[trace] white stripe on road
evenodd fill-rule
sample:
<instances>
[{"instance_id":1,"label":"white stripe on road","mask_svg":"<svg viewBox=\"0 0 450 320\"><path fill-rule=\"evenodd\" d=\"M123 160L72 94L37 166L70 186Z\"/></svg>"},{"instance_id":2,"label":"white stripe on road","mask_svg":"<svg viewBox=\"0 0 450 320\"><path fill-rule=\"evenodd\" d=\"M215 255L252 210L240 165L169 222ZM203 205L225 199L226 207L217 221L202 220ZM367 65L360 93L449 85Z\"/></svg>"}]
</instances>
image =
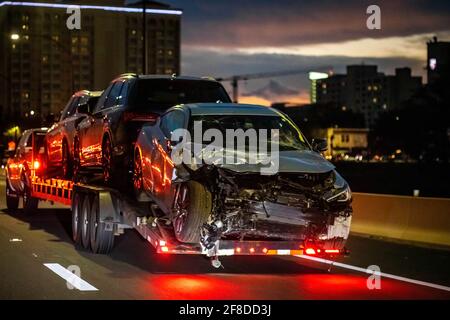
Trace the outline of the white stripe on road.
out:
<instances>
[{"instance_id":1,"label":"white stripe on road","mask_svg":"<svg viewBox=\"0 0 450 320\"><path fill-rule=\"evenodd\" d=\"M445 286L412 279L381 272L379 272L372 270L341 263L325 259L314 257L303 255L297 255L296 257L302 258L308 260L310 260L335 266L348 269L357 271L369 274L376 274L386 278L389 278L401 281L415 284L429 287L437 289L446 291L450 291L450 287Z\"/></svg>"},{"instance_id":2,"label":"white stripe on road","mask_svg":"<svg viewBox=\"0 0 450 320\"><path fill-rule=\"evenodd\" d=\"M70 284L77 289L81 291L98 291L98 289L88 283L67 269L63 267L59 264L53 263L46 263L44 265L62 278L66 280L68 284Z\"/></svg>"}]
</instances>

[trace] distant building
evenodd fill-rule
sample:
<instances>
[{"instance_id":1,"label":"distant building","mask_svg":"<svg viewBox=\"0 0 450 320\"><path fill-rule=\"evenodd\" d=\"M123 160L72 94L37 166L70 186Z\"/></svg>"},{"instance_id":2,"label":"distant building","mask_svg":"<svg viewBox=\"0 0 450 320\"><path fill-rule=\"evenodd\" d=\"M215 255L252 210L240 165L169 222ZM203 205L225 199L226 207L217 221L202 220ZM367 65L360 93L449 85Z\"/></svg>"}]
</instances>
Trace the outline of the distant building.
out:
<instances>
[{"instance_id":1,"label":"distant building","mask_svg":"<svg viewBox=\"0 0 450 320\"><path fill-rule=\"evenodd\" d=\"M433 84L439 81L446 84L450 83L450 42L438 41L436 37L434 37L433 40L427 43L427 78L428 84Z\"/></svg>"},{"instance_id":2,"label":"distant building","mask_svg":"<svg viewBox=\"0 0 450 320\"><path fill-rule=\"evenodd\" d=\"M0 30L5 33L0 38L0 119L7 121L17 121L27 116L38 116L43 118L49 114L58 114L73 92L81 89L102 90L116 76L124 72L142 73L143 57L142 42L142 7L126 7L123 0L96 1L76 1L8 2L0 2ZM180 23L181 11L162 3L151 1L148 5L147 23L148 55L147 63L149 73L162 74L180 73ZM69 30L66 25L68 4L81 6L81 30Z\"/></svg>"},{"instance_id":3,"label":"distant building","mask_svg":"<svg viewBox=\"0 0 450 320\"><path fill-rule=\"evenodd\" d=\"M401 103L411 97L414 93L422 84L422 78L411 76L411 70L408 68L397 68L394 75L386 75L377 71L377 66L373 65L351 65L347 67L347 74L337 74L325 79L317 80L316 91L317 103L324 103L333 104L343 110L350 110L363 114L365 118L365 123L366 127L372 127L377 119L380 112L399 107Z\"/></svg>"},{"instance_id":4,"label":"distant building","mask_svg":"<svg viewBox=\"0 0 450 320\"><path fill-rule=\"evenodd\" d=\"M312 103L316 103L317 101L316 92L317 94L317 80L324 79L328 78L329 75L327 73L317 72L309 72L309 80L311 81L310 96L310 102Z\"/></svg>"},{"instance_id":5,"label":"distant building","mask_svg":"<svg viewBox=\"0 0 450 320\"><path fill-rule=\"evenodd\" d=\"M317 134L318 137L322 137L327 139L328 145L328 149L325 153L326 156L330 156L334 158L338 156L343 156L346 154L359 153L363 153L367 151L368 145L368 137L369 129L361 128L329 128L325 129L321 129Z\"/></svg>"}]
</instances>

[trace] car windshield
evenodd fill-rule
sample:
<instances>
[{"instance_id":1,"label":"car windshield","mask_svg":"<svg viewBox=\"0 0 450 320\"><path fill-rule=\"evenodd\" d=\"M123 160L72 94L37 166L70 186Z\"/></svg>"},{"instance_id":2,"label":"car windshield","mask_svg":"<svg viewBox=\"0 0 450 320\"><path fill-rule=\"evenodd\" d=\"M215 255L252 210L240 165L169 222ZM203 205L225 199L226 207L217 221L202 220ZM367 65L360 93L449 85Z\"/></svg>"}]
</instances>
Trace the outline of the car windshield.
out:
<instances>
[{"instance_id":1,"label":"car windshield","mask_svg":"<svg viewBox=\"0 0 450 320\"><path fill-rule=\"evenodd\" d=\"M279 129L279 151L302 150L308 150L309 147L301 131L287 118L279 116L238 115L193 115L189 125L189 130L193 138L194 136L194 121L201 121L202 127L202 137L204 132L209 129L218 129L223 135L225 142L226 130L230 129L234 130L241 129L245 131L249 129L254 129L258 134L260 129L264 129L268 130L267 135L268 144L271 144L271 129ZM212 141L203 141L204 144L210 144ZM248 148L249 139L246 139L246 145ZM267 150L271 150L269 146Z\"/></svg>"},{"instance_id":2,"label":"car windshield","mask_svg":"<svg viewBox=\"0 0 450 320\"><path fill-rule=\"evenodd\" d=\"M210 102L214 103L219 101L225 103L231 102L230 98L221 84L212 81L192 80L188 80L154 79L139 80L133 93L134 98L131 103L134 109L140 111L164 111L173 106L181 104Z\"/></svg>"}]
</instances>

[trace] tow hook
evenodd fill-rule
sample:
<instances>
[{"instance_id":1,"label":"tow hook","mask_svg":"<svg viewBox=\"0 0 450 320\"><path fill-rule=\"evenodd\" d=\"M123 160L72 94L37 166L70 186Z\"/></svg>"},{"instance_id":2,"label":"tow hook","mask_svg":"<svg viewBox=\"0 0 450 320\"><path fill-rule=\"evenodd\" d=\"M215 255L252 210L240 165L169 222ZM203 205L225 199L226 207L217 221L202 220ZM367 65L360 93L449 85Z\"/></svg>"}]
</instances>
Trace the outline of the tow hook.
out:
<instances>
[{"instance_id":1,"label":"tow hook","mask_svg":"<svg viewBox=\"0 0 450 320\"><path fill-rule=\"evenodd\" d=\"M215 256L211 258L211 265L215 268L217 269L221 267L223 268L223 266L218 256Z\"/></svg>"}]
</instances>

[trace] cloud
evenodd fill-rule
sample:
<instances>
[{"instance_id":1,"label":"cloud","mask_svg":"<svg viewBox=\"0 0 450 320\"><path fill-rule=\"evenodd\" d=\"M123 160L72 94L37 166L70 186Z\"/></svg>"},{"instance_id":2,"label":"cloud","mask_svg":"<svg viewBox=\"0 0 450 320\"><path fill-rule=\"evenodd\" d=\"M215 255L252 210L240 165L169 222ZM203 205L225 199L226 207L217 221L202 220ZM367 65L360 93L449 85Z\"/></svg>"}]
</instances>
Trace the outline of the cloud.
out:
<instances>
[{"instance_id":1,"label":"cloud","mask_svg":"<svg viewBox=\"0 0 450 320\"><path fill-rule=\"evenodd\" d=\"M198 49L187 49L183 51L182 68L182 73L187 75L202 76L225 77L233 75L249 74L285 70L303 69L305 72L288 76L264 78L239 82L239 91L242 96L246 94L253 94L274 79L282 85L300 92L297 96L272 96L268 99L261 96L256 97L267 104L280 101L306 103L308 100L310 83L308 79L307 72L319 69L325 66L333 66L334 73L345 73L347 64L375 64L379 66L379 71L388 74L393 74L396 67L410 66L414 75L424 75L423 68L425 61L400 57L388 57L380 58L331 56L316 56L281 54L254 54L232 53L204 50ZM225 87L231 93L230 83L224 82ZM256 96L252 96L239 101L255 100Z\"/></svg>"},{"instance_id":2,"label":"cloud","mask_svg":"<svg viewBox=\"0 0 450 320\"><path fill-rule=\"evenodd\" d=\"M323 43L332 43L369 38L383 38L399 36L405 36L449 30L450 12L450 2L445 0L435 1L425 0L411 1L407 0L387 1L377 1L381 8L382 30L367 30L366 25L366 8L373 2L356 0L344 1L305 1L283 0L276 1L266 0L218 0L212 1L192 0L188 1L174 0L167 2L184 9L183 24L183 45L187 47L194 46L225 48L245 48L299 46Z\"/></svg>"}]
</instances>

